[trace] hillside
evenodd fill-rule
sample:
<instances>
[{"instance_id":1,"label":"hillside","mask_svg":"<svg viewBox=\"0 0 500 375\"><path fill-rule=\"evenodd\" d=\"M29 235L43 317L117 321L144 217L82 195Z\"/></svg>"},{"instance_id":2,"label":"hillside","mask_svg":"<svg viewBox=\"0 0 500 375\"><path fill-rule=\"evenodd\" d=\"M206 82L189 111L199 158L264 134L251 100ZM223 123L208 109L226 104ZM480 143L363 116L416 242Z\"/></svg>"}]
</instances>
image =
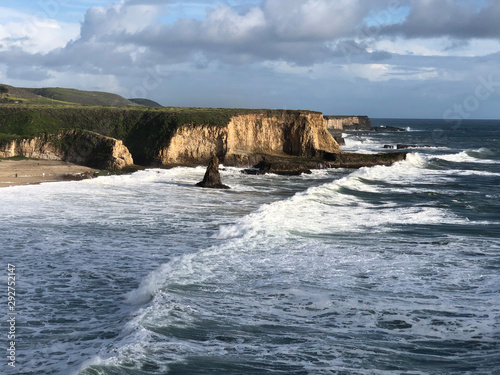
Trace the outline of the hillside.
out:
<instances>
[{"instance_id":1,"label":"hillside","mask_svg":"<svg viewBox=\"0 0 500 375\"><path fill-rule=\"evenodd\" d=\"M39 98L39 96L31 92L27 91L24 89L4 84L0 84L0 86L4 87L6 89L6 93L2 96L6 97L18 99L34 100L38 98Z\"/></svg>"},{"instance_id":2,"label":"hillside","mask_svg":"<svg viewBox=\"0 0 500 375\"><path fill-rule=\"evenodd\" d=\"M113 106L118 107L135 106L139 105L116 94L96 91L86 91L74 89L62 88L22 88L22 90L37 96L61 102L71 103L94 106Z\"/></svg>"},{"instance_id":3,"label":"hillside","mask_svg":"<svg viewBox=\"0 0 500 375\"><path fill-rule=\"evenodd\" d=\"M138 98L131 98L133 99L128 99L132 102L142 106L151 107L161 107L163 106L154 101L148 99Z\"/></svg>"}]
</instances>

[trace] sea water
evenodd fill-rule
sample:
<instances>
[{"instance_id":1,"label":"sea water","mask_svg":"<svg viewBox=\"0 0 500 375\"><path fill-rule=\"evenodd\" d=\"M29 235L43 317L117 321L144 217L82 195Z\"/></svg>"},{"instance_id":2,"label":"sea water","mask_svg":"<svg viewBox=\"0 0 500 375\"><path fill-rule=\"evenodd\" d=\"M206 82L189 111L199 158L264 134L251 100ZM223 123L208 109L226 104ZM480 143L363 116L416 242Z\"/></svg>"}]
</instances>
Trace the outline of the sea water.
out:
<instances>
[{"instance_id":1,"label":"sea water","mask_svg":"<svg viewBox=\"0 0 500 375\"><path fill-rule=\"evenodd\" d=\"M0 360L3 374L73 374L77 375L160 374L500 374L500 121L466 121L454 124L429 120L375 120L374 125L400 126L408 131L347 134L345 150L369 153L381 152L384 145L404 144L433 146L409 149L407 159L388 167L379 166L354 170L319 170L310 175L289 177L272 175L250 176L235 168L223 168L222 179L232 190L206 190L192 186L203 178L204 168L151 169L124 176L112 176L77 182L50 183L0 189L2 279L7 283L7 264L16 266L16 368L8 367L7 349ZM2 350L9 347L6 285L2 297Z\"/></svg>"}]
</instances>

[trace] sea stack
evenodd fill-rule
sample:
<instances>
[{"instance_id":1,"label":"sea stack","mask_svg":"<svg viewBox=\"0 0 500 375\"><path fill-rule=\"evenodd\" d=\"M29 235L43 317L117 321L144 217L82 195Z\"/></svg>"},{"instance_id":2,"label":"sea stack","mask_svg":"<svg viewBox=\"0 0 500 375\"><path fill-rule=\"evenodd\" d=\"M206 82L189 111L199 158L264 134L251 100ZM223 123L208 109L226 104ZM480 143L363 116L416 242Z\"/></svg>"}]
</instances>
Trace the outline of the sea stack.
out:
<instances>
[{"instance_id":1,"label":"sea stack","mask_svg":"<svg viewBox=\"0 0 500 375\"><path fill-rule=\"evenodd\" d=\"M219 161L218 157L214 154L211 159L208 165L203 181L196 184L196 186L205 188L222 189L230 189L230 187L226 185L222 184L220 175L219 170Z\"/></svg>"}]
</instances>

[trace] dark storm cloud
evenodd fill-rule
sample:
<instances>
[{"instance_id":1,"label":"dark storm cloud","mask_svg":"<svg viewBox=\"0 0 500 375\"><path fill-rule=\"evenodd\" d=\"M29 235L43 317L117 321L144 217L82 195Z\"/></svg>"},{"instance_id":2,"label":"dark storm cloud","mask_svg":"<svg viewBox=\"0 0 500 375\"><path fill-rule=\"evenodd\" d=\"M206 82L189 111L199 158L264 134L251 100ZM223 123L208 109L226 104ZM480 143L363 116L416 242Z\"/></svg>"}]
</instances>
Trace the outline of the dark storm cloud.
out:
<instances>
[{"instance_id":1,"label":"dark storm cloud","mask_svg":"<svg viewBox=\"0 0 500 375\"><path fill-rule=\"evenodd\" d=\"M449 0L430 0L424 1L418 0L413 0L409 3L411 7L407 18L401 23L384 27L381 33L387 35L399 35L408 38L420 38L447 37L459 39L486 38L500 39L500 2L496 0L488 1L484 7L478 8L476 1L470 0L463 1Z\"/></svg>"}]
</instances>

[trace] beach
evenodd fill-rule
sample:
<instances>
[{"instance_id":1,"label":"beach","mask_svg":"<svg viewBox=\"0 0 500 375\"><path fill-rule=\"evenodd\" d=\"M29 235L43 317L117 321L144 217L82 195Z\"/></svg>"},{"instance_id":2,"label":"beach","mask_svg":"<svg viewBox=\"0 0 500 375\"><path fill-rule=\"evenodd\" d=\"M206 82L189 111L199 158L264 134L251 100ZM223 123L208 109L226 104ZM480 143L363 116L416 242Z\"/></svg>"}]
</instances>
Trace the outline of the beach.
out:
<instances>
[{"instance_id":1,"label":"beach","mask_svg":"<svg viewBox=\"0 0 500 375\"><path fill-rule=\"evenodd\" d=\"M70 179L77 179L83 175L91 175L98 170L62 161L29 159L22 160L0 160L0 187L4 187L20 185L35 184L46 182L51 182L62 181Z\"/></svg>"}]
</instances>

